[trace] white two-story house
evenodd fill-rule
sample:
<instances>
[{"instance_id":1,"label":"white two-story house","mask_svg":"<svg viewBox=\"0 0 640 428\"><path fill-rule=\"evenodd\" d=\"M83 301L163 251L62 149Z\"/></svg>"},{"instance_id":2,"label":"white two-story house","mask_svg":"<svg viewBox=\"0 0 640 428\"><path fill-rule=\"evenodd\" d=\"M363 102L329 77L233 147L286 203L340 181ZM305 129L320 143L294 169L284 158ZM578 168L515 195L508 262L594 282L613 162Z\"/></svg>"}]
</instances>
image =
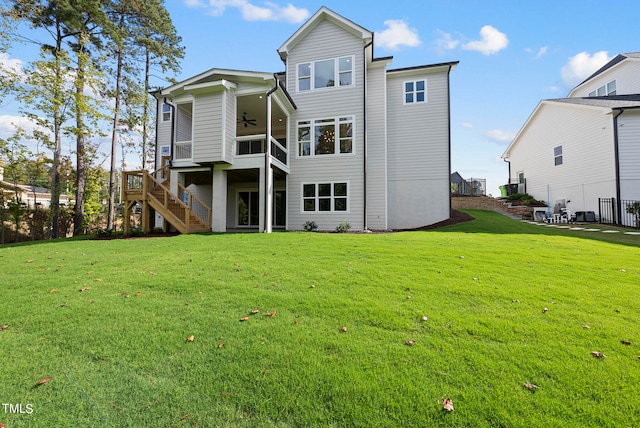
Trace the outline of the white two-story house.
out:
<instances>
[{"instance_id":1,"label":"white two-story house","mask_svg":"<svg viewBox=\"0 0 640 428\"><path fill-rule=\"evenodd\" d=\"M509 164L510 183L520 183L520 188L540 200L547 201L552 210L562 206L571 212L592 211L604 222L635 226L635 218L627 213L626 207L634 201L640 201L640 53L619 54L573 89L566 98L544 100L540 102L502 156Z\"/></svg>"},{"instance_id":2,"label":"white two-story house","mask_svg":"<svg viewBox=\"0 0 640 428\"><path fill-rule=\"evenodd\" d=\"M205 207L200 216L214 232L251 228L268 232L275 228L301 230L306 222L315 222L320 230L333 230L342 222L348 222L354 230L379 230L416 228L446 220L450 215L450 135L449 76L457 61L392 70L392 57L374 57L374 33L323 7L276 50L285 65L285 72L275 73L215 68L176 84L157 91L158 113L156 162L175 197L186 205L197 203ZM152 207L161 216L163 211L157 204Z\"/></svg>"}]
</instances>

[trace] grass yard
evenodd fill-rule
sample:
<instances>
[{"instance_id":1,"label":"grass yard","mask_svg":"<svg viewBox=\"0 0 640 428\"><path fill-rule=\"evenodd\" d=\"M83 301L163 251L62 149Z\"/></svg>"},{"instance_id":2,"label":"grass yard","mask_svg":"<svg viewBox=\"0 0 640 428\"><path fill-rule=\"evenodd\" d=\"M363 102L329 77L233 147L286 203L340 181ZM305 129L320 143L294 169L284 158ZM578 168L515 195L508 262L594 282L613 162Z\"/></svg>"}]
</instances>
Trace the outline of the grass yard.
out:
<instances>
[{"instance_id":1,"label":"grass yard","mask_svg":"<svg viewBox=\"0 0 640 428\"><path fill-rule=\"evenodd\" d=\"M594 427L640 426L640 237L559 230L522 223L491 212L469 211L477 220L431 231L384 234L297 233L200 235L113 241L66 241L0 247L0 325L8 325L0 334L0 426L13 427L343 427L347 426ZM443 399L451 398L454 411L443 410ZM593 357L592 352L601 352L606 358Z\"/></svg>"}]
</instances>

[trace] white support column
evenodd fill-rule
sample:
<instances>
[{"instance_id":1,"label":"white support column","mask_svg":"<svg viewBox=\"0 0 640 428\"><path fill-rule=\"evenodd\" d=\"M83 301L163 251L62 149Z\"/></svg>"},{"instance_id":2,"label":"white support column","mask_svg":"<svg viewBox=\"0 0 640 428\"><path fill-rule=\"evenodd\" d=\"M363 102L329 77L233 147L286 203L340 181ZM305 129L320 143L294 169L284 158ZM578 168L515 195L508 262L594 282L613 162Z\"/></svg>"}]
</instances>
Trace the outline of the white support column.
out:
<instances>
[{"instance_id":1,"label":"white support column","mask_svg":"<svg viewBox=\"0 0 640 428\"><path fill-rule=\"evenodd\" d=\"M264 218L265 227L261 230L267 233L272 233L273 217L273 199L274 195L273 188L273 170L271 164L271 140L272 128L271 123L272 119L271 102L271 94L275 89L266 94L266 135L265 166L264 176L265 182L265 193L261 193L265 202L265 211L263 211L264 215L261 219Z\"/></svg>"},{"instance_id":2,"label":"white support column","mask_svg":"<svg viewBox=\"0 0 640 428\"><path fill-rule=\"evenodd\" d=\"M211 223L212 231L217 232L226 232L227 202L227 171L222 169L218 169L214 167L213 172L212 195L212 221Z\"/></svg>"},{"instance_id":3,"label":"white support column","mask_svg":"<svg viewBox=\"0 0 640 428\"><path fill-rule=\"evenodd\" d=\"M265 166L259 168L259 228L259 232L266 232L265 227L265 213L266 201L265 194L267 186L266 185Z\"/></svg>"}]
</instances>

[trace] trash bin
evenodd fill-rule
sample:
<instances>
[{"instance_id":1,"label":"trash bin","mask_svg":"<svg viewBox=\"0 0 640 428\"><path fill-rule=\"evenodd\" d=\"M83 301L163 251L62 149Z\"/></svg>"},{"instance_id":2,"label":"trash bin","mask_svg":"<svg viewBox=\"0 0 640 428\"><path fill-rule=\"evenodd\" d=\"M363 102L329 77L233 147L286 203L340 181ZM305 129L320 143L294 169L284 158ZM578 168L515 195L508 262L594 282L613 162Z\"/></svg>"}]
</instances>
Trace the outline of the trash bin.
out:
<instances>
[{"instance_id":1,"label":"trash bin","mask_svg":"<svg viewBox=\"0 0 640 428\"><path fill-rule=\"evenodd\" d=\"M507 193L507 189L506 185L500 185L499 188L501 193L501 197L503 197L503 198L508 196Z\"/></svg>"}]
</instances>

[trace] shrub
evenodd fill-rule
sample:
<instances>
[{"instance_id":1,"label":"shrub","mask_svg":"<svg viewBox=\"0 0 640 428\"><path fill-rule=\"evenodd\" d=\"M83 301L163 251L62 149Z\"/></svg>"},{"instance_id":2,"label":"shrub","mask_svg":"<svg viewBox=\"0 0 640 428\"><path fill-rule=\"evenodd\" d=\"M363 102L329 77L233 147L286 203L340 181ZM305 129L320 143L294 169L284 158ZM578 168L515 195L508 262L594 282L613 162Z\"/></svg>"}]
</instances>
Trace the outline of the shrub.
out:
<instances>
[{"instance_id":1,"label":"shrub","mask_svg":"<svg viewBox=\"0 0 640 428\"><path fill-rule=\"evenodd\" d=\"M312 232L316 230L318 227L318 225L313 221L307 221L303 226L304 230L308 232Z\"/></svg>"},{"instance_id":2,"label":"shrub","mask_svg":"<svg viewBox=\"0 0 640 428\"><path fill-rule=\"evenodd\" d=\"M113 230L109 229L98 229L95 234L96 234L97 237L107 237L112 235L113 234Z\"/></svg>"},{"instance_id":3,"label":"shrub","mask_svg":"<svg viewBox=\"0 0 640 428\"><path fill-rule=\"evenodd\" d=\"M351 224L343 221L336 227L335 232L338 233L342 233L346 232L351 229Z\"/></svg>"},{"instance_id":4,"label":"shrub","mask_svg":"<svg viewBox=\"0 0 640 428\"><path fill-rule=\"evenodd\" d=\"M134 228L131 228L129 231L128 236L133 237L142 237L146 235L146 232L143 231L142 228L138 227Z\"/></svg>"},{"instance_id":5,"label":"shrub","mask_svg":"<svg viewBox=\"0 0 640 428\"><path fill-rule=\"evenodd\" d=\"M547 203L543 201L537 200L527 193L517 193L507 197L507 200L515 204L529 206L547 206Z\"/></svg>"}]
</instances>

